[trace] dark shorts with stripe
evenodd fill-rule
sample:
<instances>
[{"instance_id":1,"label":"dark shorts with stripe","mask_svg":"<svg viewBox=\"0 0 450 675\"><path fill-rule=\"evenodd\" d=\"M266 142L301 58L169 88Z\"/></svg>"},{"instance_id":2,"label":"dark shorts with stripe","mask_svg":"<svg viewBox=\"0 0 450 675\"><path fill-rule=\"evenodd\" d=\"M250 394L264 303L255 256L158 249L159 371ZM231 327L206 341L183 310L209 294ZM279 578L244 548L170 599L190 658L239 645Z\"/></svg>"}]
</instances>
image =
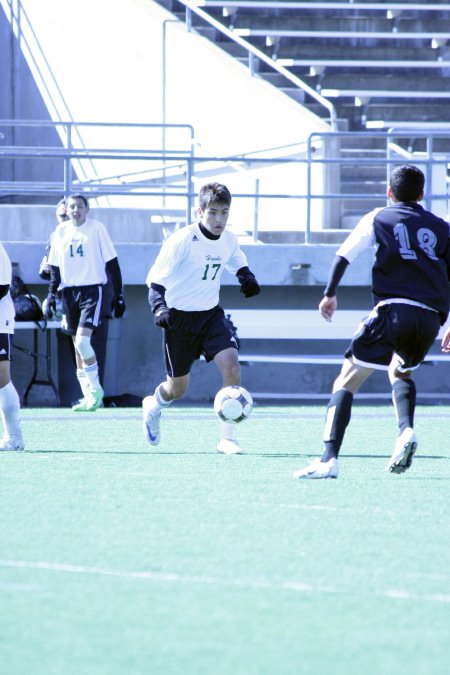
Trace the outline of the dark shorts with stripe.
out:
<instances>
[{"instance_id":1,"label":"dark shorts with stripe","mask_svg":"<svg viewBox=\"0 0 450 675\"><path fill-rule=\"evenodd\" d=\"M0 361L11 361L11 341L12 335L7 333L0 333Z\"/></svg>"},{"instance_id":2,"label":"dark shorts with stripe","mask_svg":"<svg viewBox=\"0 0 450 675\"><path fill-rule=\"evenodd\" d=\"M440 328L440 317L438 313L416 306L400 303L390 303L374 309L369 316L365 318L357 331L345 355L349 359L352 355L357 363L370 367L386 369L389 365L394 354L399 355L405 370L417 368L424 359L435 340Z\"/></svg>"},{"instance_id":3,"label":"dark shorts with stripe","mask_svg":"<svg viewBox=\"0 0 450 675\"><path fill-rule=\"evenodd\" d=\"M71 335L75 335L77 331L78 327L85 327L94 330L98 326L100 317L103 289L103 285L88 285L90 286L71 287L67 287L62 290L62 312L63 314L61 328L67 333Z\"/></svg>"},{"instance_id":4,"label":"dark shorts with stripe","mask_svg":"<svg viewBox=\"0 0 450 675\"><path fill-rule=\"evenodd\" d=\"M235 338L226 322L224 312L221 307L217 306L212 309L203 311L182 311L172 308L170 310L170 330L164 330L163 344L165 364L167 373L170 377L180 377L188 374L195 360L203 355L206 361L210 362L220 352L231 347L237 349L237 344Z\"/></svg>"}]
</instances>

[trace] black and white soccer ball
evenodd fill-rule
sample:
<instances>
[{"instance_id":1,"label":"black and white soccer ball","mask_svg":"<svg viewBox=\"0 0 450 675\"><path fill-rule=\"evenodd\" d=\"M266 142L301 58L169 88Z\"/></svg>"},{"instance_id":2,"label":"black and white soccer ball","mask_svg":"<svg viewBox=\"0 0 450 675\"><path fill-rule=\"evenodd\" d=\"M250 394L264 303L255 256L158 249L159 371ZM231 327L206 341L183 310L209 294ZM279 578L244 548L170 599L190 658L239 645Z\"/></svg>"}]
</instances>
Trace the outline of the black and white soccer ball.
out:
<instances>
[{"instance_id":1,"label":"black and white soccer ball","mask_svg":"<svg viewBox=\"0 0 450 675\"><path fill-rule=\"evenodd\" d=\"M219 390L215 397L214 404L214 410L217 416L222 420L226 422L239 423L247 419L251 413L253 406L253 400L249 392L244 388L238 385L231 385L223 388Z\"/></svg>"}]
</instances>

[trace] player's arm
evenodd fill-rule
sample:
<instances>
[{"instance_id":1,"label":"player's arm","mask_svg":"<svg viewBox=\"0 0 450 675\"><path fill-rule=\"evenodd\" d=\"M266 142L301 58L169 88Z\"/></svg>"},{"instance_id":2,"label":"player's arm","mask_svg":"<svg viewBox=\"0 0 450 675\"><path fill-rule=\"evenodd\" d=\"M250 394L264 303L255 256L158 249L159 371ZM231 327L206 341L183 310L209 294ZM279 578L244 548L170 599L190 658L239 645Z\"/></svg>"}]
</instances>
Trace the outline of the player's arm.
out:
<instances>
[{"instance_id":1,"label":"player's arm","mask_svg":"<svg viewBox=\"0 0 450 675\"><path fill-rule=\"evenodd\" d=\"M150 285L148 297L149 304L154 315L154 319L155 325L161 328L170 329L170 312L165 299L165 294L166 290L164 286L152 282Z\"/></svg>"},{"instance_id":2,"label":"player's arm","mask_svg":"<svg viewBox=\"0 0 450 675\"><path fill-rule=\"evenodd\" d=\"M443 352L450 352L450 327L448 327L445 332L441 342L441 347Z\"/></svg>"},{"instance_id":3,"label":"player's arm","mask_svg":"<svg viewBox=\"0 0 450 675\"><path fill-rule=\"evenodd\" d=\"M339 284L348 266L362 251L374 246L375 242L375 235L373 227L374 217L381 209L376 209L362 217L354 229L339 248L331 266L328 279L323 298L319 305L319 310L322 316L326 320L330 322L337 307L336 293Z\"/></svg>"},{"instance_id":4,"label":"player's arm","mask_svg":"<svg viewBox=\"0 0 450 675\"><path fill-rule=\"evenodd\" d=\"M342 256L336 255L331 267L327 284L324 292L324 296L319 305L319 310L323 318L330 322L337 307L337 301L336 296L337 288L349 264L348 260Z\"/></svg>"},{"instance_id":5,"label":"player's arm","mask_svg":"<svg viewBox=\"0 0 450 675\"><path fill-rule=\"evenodd\" d=\"M443 352L450 352L450 326L446 328L446 329L441 342L441 347ZM450 282L450 238L444 257L446 263L447 269L447 276Z\"/></svg>"},{"instance_id":6,"label":"player's arm","mask_svg":"<svg viewBox=\"0 0 450 675\"><path fill-rule=\"evenodd\" d=\"M50 281L50 266L48 262L49 255L51 246L51 237L46 247L45 253L42 259L39 270L39 276L45 281Z\"/></svg>"},{"instance_id":7,"label":"player's arm","mask_svg":"<svg viewBox=\"0 0 450 675\"><path fill-rule=\"evenodd\" d=\"M105 269L110 278L113 289L113 296L111 302L111 310L114 318L120 318L124 315L126 307L123 295L123 284L120 266L117 257L114 257L106 262Z\"/></svg>"},{"instance_id":8,"label":"player's arm","mask_svg":"<svg viewBox=\"0 0 450 675\"><path fill-rule=\"evenodd\" d=\"M56 313L56 292L61 282L60 268L54 265L50 265L50 279L47 300L45 316L49 318Z\"/></svg>"},{"instance_id":9,"label":"player's arm","mask_svg":"<svg viewBox=\"0 0 450 675\"><path fill-rule=\"evenodd\" d=\"M243 294L245 298L249 298L258 295L260 292L261 288L256 279L254 275L247 266L243 266L237 271L236 276L240 284L241 288L240 290Z\"/></svg>"}]
</instances>

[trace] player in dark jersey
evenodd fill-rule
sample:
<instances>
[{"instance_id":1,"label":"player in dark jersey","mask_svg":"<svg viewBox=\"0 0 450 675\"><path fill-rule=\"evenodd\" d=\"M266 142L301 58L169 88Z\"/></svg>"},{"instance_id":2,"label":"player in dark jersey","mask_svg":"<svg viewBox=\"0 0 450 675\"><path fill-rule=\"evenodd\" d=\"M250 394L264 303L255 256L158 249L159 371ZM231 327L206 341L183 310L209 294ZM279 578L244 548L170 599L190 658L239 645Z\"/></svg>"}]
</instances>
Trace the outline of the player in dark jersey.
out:
<instances>
[{"instance_id":1,"label":"player in dark jersey","mask_svg":"<svg viewBox=\"0 0 450 675\"><path fill-rule=\"evenodd\" d=\"M416 388L411 374L422 362L446 319L449 311L450 235L449 224L417 204L423 197L425 179L423 174L416 166L406 165L395 168L391 175L387 194L391 201L391 205L366 214L338 250L330 272L329 279L319 309L325 320L331 321L337 307L336 290L347 267L361 251L374 246L376 250L372 273L373 310L357 330L347 351L341 371L334 384L328 407L324 436L325 449L321 457L315 460L307 467L294 473L295 478L337 478L339 471L338 455L350 417L354 394L376 368L388 371L397 421L400 432L386 470L395 473L402 473L410 467L417 447L417 439L413 428L416 396Z\"/></svg>"}]
</instances>

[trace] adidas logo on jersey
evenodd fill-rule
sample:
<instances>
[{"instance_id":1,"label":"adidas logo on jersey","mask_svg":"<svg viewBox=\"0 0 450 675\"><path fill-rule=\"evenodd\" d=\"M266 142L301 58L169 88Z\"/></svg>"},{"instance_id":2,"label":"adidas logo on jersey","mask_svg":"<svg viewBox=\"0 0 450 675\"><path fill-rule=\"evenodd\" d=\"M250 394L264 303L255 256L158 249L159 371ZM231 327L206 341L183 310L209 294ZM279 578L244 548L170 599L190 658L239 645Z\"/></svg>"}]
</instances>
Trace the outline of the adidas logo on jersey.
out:
<instances>
[{"instance_id":1,"label":"adidas logo on jersey","mask_svg":"<svg viewBox=\"0 0 450 675\"><path fill-rule=\"evenodd\" d=\"M5 349L1 349L0 351L0 355L5 355L7 353Z\"/></svg>"},{"instance_id":2,"label":"adidas logo on jersey","mask_svg":"<svg viewBox=\"0 0 450 675\"><path fill-rule=\"evenodd\" d=\"M199 239L195 233L192 239L192 241L199 241Z\"/></svg>"}]
</instances>

